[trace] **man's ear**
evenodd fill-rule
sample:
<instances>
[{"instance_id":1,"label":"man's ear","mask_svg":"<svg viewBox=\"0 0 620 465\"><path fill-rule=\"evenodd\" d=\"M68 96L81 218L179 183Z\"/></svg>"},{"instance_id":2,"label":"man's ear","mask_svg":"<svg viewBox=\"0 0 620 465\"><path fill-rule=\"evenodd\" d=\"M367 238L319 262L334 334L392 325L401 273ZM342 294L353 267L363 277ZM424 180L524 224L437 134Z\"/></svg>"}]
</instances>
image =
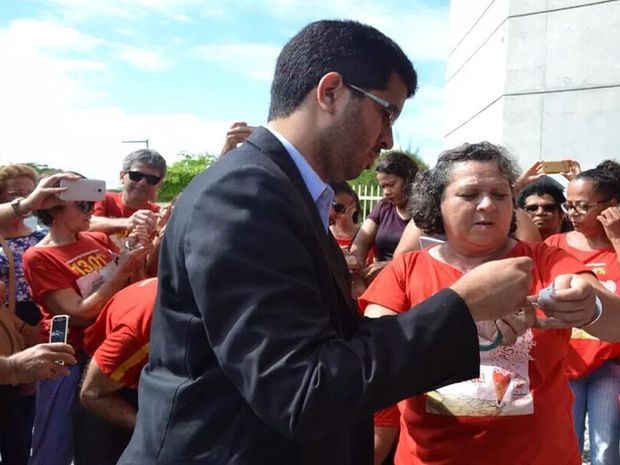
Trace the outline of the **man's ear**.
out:
<instances>
[{"instance_id":1,"label":"man's ear","mask_svg":"<svg viewBox=\"0 0 620 465\"><path fill-rule=\"evenodd\" d=\"M320 108L331 114L335 114L337 106L341 104L345 99L346 89L344 81L341 75L336 72L329 72L322 77L317 86L316 91L316 99Z\"/></svg>"}]
</instances>

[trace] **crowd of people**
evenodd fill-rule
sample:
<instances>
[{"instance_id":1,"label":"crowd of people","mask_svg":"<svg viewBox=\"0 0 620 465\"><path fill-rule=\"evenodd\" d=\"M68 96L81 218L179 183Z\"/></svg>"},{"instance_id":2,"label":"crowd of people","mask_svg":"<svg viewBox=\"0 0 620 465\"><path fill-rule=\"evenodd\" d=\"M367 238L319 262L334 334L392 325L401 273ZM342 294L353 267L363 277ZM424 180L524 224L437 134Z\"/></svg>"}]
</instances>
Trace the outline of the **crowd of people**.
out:
<instances>
[{"instance_id":1,"label":"crowd of people","mask_svg":"<svg viewBox=\"0 0 620 465\"><path fill-rule=\"evenodd\" d=\"M0 456L2 465L277 464L517 465L580 464L587 417L592 465L620 465L620 193L620 164L611 159L583 170L573 159L566 162L567 189L545 173L541 161L522 172L506 149L488 142L467 143L439 154L435 166L423 170L405 153L390 150L373 168L384 194L360 226L361 204L348 182L393 146L392 128L405 102L417 89L417 73L398 45L372 27L350 21L320 21L303 28L283 49L276 64L268 126L256 128L240 121L230 126L220 160L199 175L172 205L157 205L157 195L166 174L166 161L156 150L144 149L127 154L120 169L121 192L107 192L101 201L60 201L60 182L82 179L76 172L40 174L26 164L0 165L0 328ZM49 343L52 318L69 315L68 343Z\"/></svg>"}]
</instances>

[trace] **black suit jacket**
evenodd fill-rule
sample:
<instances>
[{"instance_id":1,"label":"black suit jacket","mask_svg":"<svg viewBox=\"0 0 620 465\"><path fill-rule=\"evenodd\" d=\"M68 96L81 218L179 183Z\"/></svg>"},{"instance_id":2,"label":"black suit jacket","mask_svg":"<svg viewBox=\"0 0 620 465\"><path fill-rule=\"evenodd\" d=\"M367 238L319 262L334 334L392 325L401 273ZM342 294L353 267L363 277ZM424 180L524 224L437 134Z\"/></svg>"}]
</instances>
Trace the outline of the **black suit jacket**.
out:
<instances>
[{"instance_id":1,"label":"black suit jacket","mask_svg":"<svg viewBox=\"0 0 620 465\"><path fill-rule=\"evenodd\" d=\"M478 375L479 357L475 326L462 299L452 291L446 289L406 314L369 321L359 317L351 300L346 266L334 239L326 233L314 203L293 161L278 140L267 130L259 127L247 141L197 177L182 194L167 228L160 260L159 291L153 320L149 362L140 379L138 420L134 435L119 464L128 465L261 464L363 465L372 463L372 413L403 398Z\"/></svg>"}]
</instances>

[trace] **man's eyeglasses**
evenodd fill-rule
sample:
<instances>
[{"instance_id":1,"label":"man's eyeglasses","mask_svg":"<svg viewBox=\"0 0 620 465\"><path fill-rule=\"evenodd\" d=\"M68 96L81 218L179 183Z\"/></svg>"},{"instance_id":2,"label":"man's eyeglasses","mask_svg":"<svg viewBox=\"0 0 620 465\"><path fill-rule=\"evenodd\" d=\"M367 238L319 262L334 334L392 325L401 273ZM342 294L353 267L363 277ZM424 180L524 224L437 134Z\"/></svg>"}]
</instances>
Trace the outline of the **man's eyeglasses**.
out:
<instances>
[{"instance_id":1,"label":"man's eyeglasses","mask_svg":"<svg viewBox=\"0 0 620 465\"><path fill-rule=\"evenodd\" d=\"M332 201L332 207L336 213L341 214L345 213L347 209L348 208L344 205L336 201Z\"/></svg>"},{"instance_id":2,"label":"man's eyeglasses","mask_svg":"<svg viewBox=\"0 0 620 465\"><path fill-rule=\"evenodd\" d=\"M81 212L86 213L90 213L93 211L95 202L91 201L77 201L73 203L75 204L75 205Z\"/></svg>"},{"instance_id":3,"label":"man's eyeglasses","mask_svg":"<svg viewBox=\"0 0 620 465\"><path fill-rule=\"evenodd\" d=\"M386 114L386 127L392 127L399 115L399 108L394 104L378 96L359 87L352 84L344 84L348 87L356 91L366 97L370 99L377 104L382 107Z\"/></svg>"},{"instance_id":4,"label":"man's eyeglasses","mask_svg":"<svg viewBox=\"0 0 620 465\"><path fill-rule=\"evenodd\" d=\"M559 205L555 204L529 204L531 205L526 205L522 208L527 212L530 213L534 213L538 212L539 209L541 209L546 213L553 213L559 210Z\"/></svg>"},{"instance_id":5,"label":"man's eyeglasses","mask_svg":"<svg viewBox=\"0 0 620 465\"><path fill-rule=\"evenodd\" d=\"M592 208L600 204L607 202L612 199L603 200L589 204L585 202L578 202L574 203L570 202L565 202L561 204L561 207L564 212L568 214L572 208L575 210L577 214L581 215L585 215Z\"/></svg>"},{"instance_id":6,"label":"man's eyeglasses","mask_svg":"<svg viewBox=\"0 0 620 465\"><path fill-rule=\"evenodd\" d=\"M139 171L126 171L127 175L129 176L130 180L135 182L139 182L143 179L145 179L147 184L151 185L155 185L159 183L161 179L161 177L149 174L146 174Z\"/></svg>"}]
</instances>

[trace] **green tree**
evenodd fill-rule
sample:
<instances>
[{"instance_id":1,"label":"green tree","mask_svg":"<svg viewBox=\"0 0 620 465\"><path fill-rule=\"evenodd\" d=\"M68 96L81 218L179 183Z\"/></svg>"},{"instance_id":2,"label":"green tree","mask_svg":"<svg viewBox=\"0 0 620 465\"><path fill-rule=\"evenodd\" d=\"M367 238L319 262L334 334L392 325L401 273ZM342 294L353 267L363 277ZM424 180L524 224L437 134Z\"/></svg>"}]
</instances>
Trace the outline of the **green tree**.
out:
<instances>
[{"instance_id":1,"label":"green tree","mask_svg":"<svg viewBox=\"0 0 620 465\"><path fill-rule=\"evenodd\" d=\"M176 196L181 193L193 178L209 166L216 160L218 156L206 153L200 154L190 154L182 152L178 155L182 158L168 167L165 179L160 190L158 201L165 202L171 201Z\"/></svg>"}]
</instances>

